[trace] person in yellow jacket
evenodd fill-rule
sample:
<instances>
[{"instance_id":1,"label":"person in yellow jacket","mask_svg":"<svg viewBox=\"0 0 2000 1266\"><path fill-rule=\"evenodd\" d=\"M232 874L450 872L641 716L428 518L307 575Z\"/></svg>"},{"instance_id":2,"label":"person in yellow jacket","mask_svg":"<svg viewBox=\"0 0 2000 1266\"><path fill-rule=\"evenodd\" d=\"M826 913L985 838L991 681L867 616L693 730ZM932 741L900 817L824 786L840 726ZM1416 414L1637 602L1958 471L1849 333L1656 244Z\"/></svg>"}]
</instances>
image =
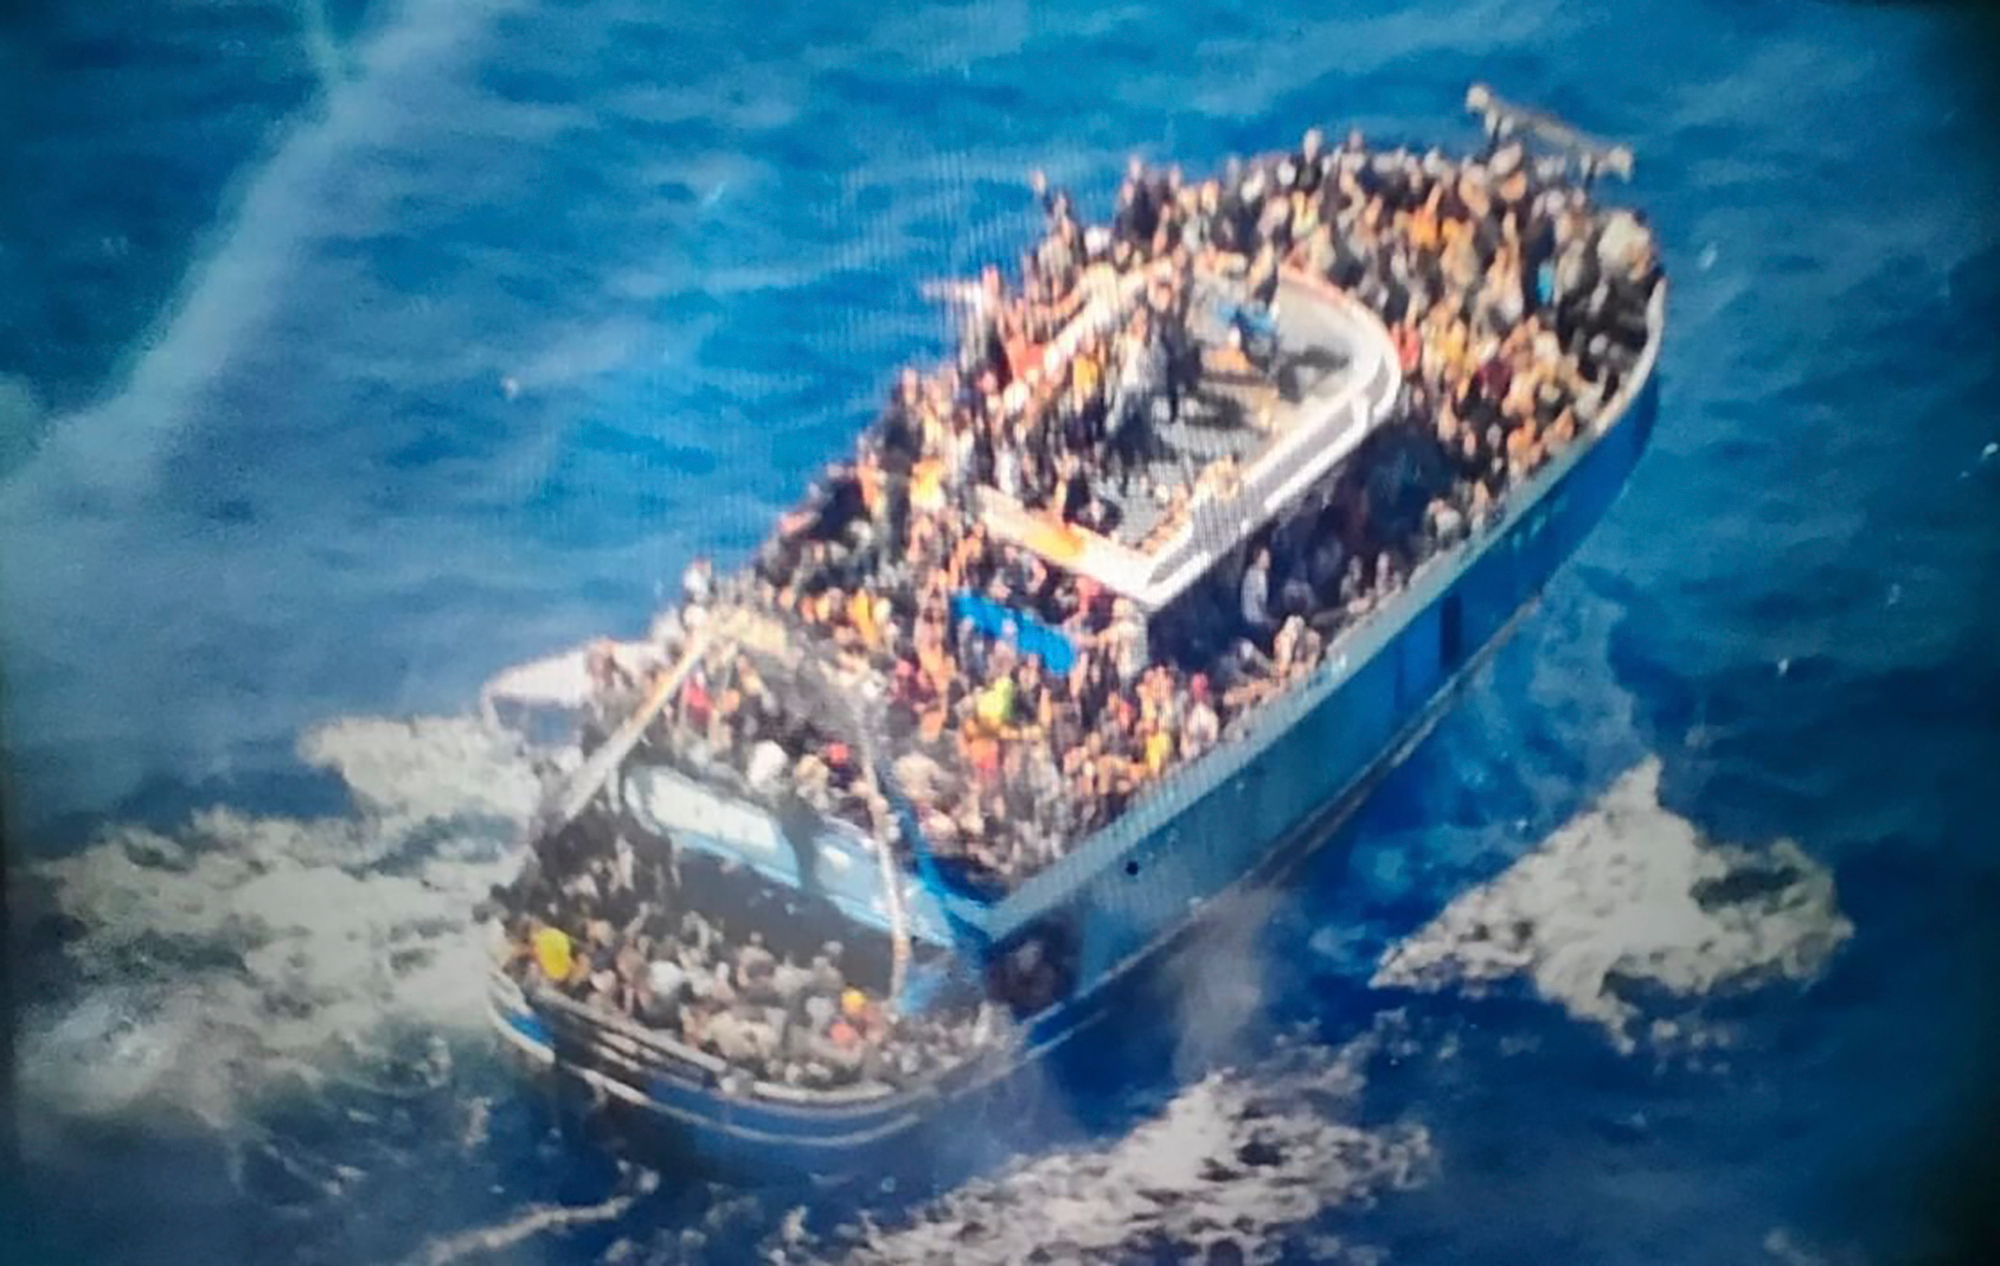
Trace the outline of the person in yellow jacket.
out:
<instances>
[{"instance_id":1,"label":"person in yellow jacket","mask_svg":"<svg viewBox=\"0 0 2000 1266\"><path fill-rule=\"evenodd\" d=\"M1013 719L1016 696L1015 684L1011 676L1002 676L979 693L975 707L978 720L990 730L997 733L1010 725Z\"/></svg>"},{"instance_id":2,"label":"person in yellow jacket","mask_svg":"<svg viewBox=\"0 0 2000 1266\"><path fill-rule=\"evenodd\" d=\"M943 463L935 458L926 458L915 463L912 471L910 497L912 506L918 510L933 511L943 510L945 503L943 488Z\"/></svg>"},{"instance_id":3,"label":"person in yellow jacket","mask_svg":"<svg viewBox=\"0 0 2000 1266\"><path fill-rule=\"evenodd\" d=\"M535 931L530 938L535 962L550 982L560 984L569 978L576 964L570 937L558 928L543 926Z\"/></svg>"},{"instance_id":4,"label":"person in yellow jacket","mask_svg":"<svg viewBox=\"0 0 2000 1266\"><path fill-rule=\"evenodd\" d=\"M876 649L879 644L879 630L875 621L875 606L872 596L865 587L857 587L847 601L847 619L859 635L864 646L871 650Z\"/></svg>"}]
</instances>

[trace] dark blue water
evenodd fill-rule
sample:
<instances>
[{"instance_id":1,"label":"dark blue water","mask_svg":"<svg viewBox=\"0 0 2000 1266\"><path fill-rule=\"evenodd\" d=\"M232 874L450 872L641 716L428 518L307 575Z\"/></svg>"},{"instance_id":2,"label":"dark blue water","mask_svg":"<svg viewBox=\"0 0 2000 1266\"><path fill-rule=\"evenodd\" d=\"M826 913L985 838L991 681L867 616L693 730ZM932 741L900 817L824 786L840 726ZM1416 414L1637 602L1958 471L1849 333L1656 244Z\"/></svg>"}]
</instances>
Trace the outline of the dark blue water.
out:
<instances>
[{"instance_id":1,"label":"dark blue water","mask_svg":"<svg viewBox=\"0 0 2000 1266\"><path fill-rule=\"evenodd\" d=\"M1931 6L1736 4L1127 7L772 5L745 16L616 0L472 5L426 0L151 6L17 6L0 27L0 642L8 827L19 858L73 850L110 820L176 824L202 805L310 817L342 808L340 784L299 764L297 735L339 717L461 712L495 670L603 631L634 633L692 553L738 554L865 417L899 361L936 353L945 332L917 285L1013 252L1032 224L1022 177L1037 165L1101 203L1129 151L1200 167L1323 123L1416 142L1474 140L1458 99L1475 77L1630 144L1674 282L1659 429L1628 493L1481 684L1251 942L1256 991L1214 1042L1254 1086L1272 1033L1302 1024L1332 1049L1373 1036L1350 1119L1422 1127L1430 1141L1422 1174L1245 1237L1247 1247L1292 1261L1369 1248L1394 1261L1916 1261L1961 1245L1992 1187L1980 1151L2000 863L1988 792L2000 760L2000 440L1992 334L2000 325L2000 179L1990 161L1992 32L1977 15ZM451 1076L401 1089L358 1074L303 1094L237 1076L253 1136L116 1119L68 1129L39 1152L23 1261L394 1261L545 1202L591 1203L630 1187L593 1153L552 1138L477 1037L453 1032ZM1723 1056L1634 1054L1519 988L1486 998L1367 989L1372 961L1466 887L1493 878L1645 758L1660 761L1662 813L1754 850L1788 837L1832 872L1853 937L1812 980L1689 1003L1733 1036ZM623 1216L588 1232L527 1235L492 1260L741 1259L783 1250L785 1204L667 1178ZM1158 1083L1099 1092L1078 1115L1105 1150L1177 1093ZM840 1224L906 1197L847 1193L806 1202L810 1251L837 1256ZM458 1104L492 1105L470 1132Z\"/></svg>"}]
</instances>

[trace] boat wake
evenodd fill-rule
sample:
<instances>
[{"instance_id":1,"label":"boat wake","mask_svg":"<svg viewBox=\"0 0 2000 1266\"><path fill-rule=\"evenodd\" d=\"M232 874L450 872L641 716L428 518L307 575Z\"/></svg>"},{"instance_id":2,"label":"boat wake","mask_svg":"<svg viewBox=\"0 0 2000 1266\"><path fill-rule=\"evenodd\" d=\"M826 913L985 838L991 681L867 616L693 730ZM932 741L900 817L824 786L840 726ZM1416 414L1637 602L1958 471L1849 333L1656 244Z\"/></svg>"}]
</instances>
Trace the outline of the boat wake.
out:
<instances>
[{"instance_id":1,"label":"boat wake","mask_svg":"<svg viewBox=\"0 0 2000 1266\"><path fill-rule=\"evenodd\" d=\"M358 813L329 819L254 817L224 808L204 810L173 834L120 825L74 856L38 862L27 873L28 926L48 957L30 971L58 985L52 1000L30 1011L23 1038L24 1098L29 1106L66 1116L122 1116L156 1110L226 1129L243 1121L248 1102L291 1077L315 1083L334 1068L349 1068L381 1033L403 1026L439 1033L475 1033L482 1024L483 945L469 912L512 868L509 848L538 791L534 774L509 741L473 721L351 719L306 733L299 748L307 763L339 773L351 791Z\"/></svg>"},{"instance_id":2,"label":"boat wake","mask_svg":"<svg viewBox=\"0 0 2000 1266\"><path fill-rule=\"evenodd\" d=\"M1601 1025L1621 1050L1637 1049L1636 1027L1655 1046L1704 1045L1719 1035L1694 1017L1649 1016L1640 995L1691 999L1776 981L1811 981L1852 933L1852 925L1839 910L1831 874L1788 840L1761 852L1712 841L1659 802L1659 759L1650 757L1631 769L1597 802L1496 878L1457 897L1432 921L1382 956L1373 984L1430 991L1456 987L1474 995L1518 976L1573 1017Z\"/></svg>"},{"instance_id":3,"label":"boat wake","mask_svg":"<svg viewBox=\"0 0 2000 1266\"><path fill-rule=\"evenodd\" d=\"M1367 1032L1336 1049L1308 1040L1288 1041L1251 1067L1214 1072L1178 1093L1158 1115L1115 1141L1055 1150L994 1177L964 1184L889 1225L863 1218L818 1242L769 1245L775 1260L842 1260L860 1263L948 1260L964 1263L1073 1262L1148 1260L1265 1261L1296 1248L1307 1261L1352 1262L1377 1261L1378 1252L1311 1226L1320 1215L1367 1207L1383 1195L1426 1183L1437 1164L1430 1133L1410 1120L1366 1127L1352 1122L1372 1059L1405 1054L1400 1015L1387 1013Z\"/></svg>"}]
</instances>

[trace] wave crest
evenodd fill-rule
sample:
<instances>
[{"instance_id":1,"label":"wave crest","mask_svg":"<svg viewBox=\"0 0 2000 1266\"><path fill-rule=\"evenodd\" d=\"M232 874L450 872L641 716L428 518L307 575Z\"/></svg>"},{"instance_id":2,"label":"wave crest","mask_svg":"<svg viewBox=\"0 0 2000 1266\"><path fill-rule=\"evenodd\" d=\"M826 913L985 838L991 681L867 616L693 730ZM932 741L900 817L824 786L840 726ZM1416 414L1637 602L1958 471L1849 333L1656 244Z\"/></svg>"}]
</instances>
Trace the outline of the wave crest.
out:
<instances>
[{"instance_id":1,"label":"wave crest","mask_svg":"<svg viewBox=\"0 0 2000 1266\"><path fill-rule=\"evenodd\" d=\"M113 1114L148 1104L192 1112L217 1127L240 1120L242 1102L289 1074L311 1077L378 1031L401 1023L468 1031L482 1026L483 943L469 912L512 867L511 846L538 790L533 772L511 741L469 719L336 720L303 736L299 752L309 763L339 772L352 791L359 813L327 819L252 816L221 807L202 811L173 833L116 825L77 855L38 863L28 873L65 929L58 968L65 1000L31 1014L23 1042L24 1091L30 1101L64 1113Z\"/></svg>"},{"instance_id":2,"label":"wave crest","mask_svg":"<svg viewBox=\"0 0 2000 1266\"><path fill-rule=\"evenodd\" d=\"M1455 986L1475 993L1512 976L1526 977L1540 995L1563 1006L1572 1016L1602 1025L1622 1050L1637 1046L1630 1032L1642 1009L1626 996L1634 984L1689 998L1776 980L1814 979L1854 930L1838 907L1832 875L1788 839L1761 853L1709 840L1659 802L1660 762L1651 757L1627 772L1596 803L1495 879L1455 898L1434 920L1384 954L1373 984L1433 991ZM1664 1021L1654 1027L1660 1037L1675 1031Z\"/></svg>"}]
</instances>

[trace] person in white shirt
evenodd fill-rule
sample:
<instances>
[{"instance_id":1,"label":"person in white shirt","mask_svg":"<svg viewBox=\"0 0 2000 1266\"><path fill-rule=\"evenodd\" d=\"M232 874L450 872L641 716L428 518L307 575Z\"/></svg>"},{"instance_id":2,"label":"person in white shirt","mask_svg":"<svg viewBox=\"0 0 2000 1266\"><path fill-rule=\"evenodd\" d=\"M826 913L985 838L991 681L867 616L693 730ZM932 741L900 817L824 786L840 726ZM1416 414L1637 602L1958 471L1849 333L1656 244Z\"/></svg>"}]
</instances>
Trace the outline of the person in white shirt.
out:
<instances>
[{"instance_id":1,"label":"person in white shirt","mask_svg":"<svg viewBox=\"0 0 2000 1266\"><path fill-rule=\"evenodd\" d=\"M1132 687L1150 664L1150 644L1145 617L1131 600L1121 597L1114 602L1113 621L1105 633L1115 675L1123 687Z\"/></svg>"}]
</instances>

